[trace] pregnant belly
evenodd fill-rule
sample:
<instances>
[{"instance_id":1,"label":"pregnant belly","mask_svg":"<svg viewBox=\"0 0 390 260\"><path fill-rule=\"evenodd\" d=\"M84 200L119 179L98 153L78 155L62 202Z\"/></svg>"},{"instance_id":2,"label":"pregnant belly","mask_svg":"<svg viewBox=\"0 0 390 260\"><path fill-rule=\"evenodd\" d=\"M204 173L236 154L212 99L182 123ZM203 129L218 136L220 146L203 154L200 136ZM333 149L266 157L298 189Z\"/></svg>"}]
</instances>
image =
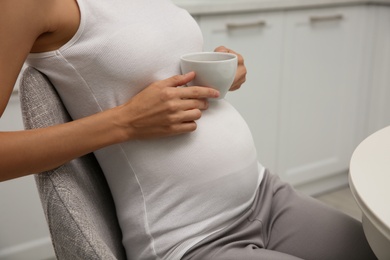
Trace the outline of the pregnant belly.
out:
<instances>
[{"instance_id":1,"label":"pregnant belly","mask_svg":"<svg viewBox=\"0 0 390 260\"><path fill-rule=\"evenodd\" d=\"M195 132L179 136L147 141L137 141L129 143L126 152L132 168L142 189L149 220L152 232L166 235L184 227L205 222L197 226L217 228L239 214L248 207L258 186L259 175L256 152L250 131L247 125L238 112L226 101L211 102L209 108L198 122L198 127Z\"/></svg>"},{"instance_id":2,"label":"pregnant belly","mask_svg":"<svg viewBox=\"0 0 390 260\"><path fill-rule=\"evenodd\" d=\"M211 102L209 109L204 112L201 119L197 121L198 127L196 131L191 133L178 136L152 140L143 140L131 142L126 146L127 154L133 170L147 193L151 193L170 183L175 186L180 185L192 185L206 183L220 179L230 174L244 169L256 159L256 152L250 131L246 123L241 116L228 102L223 100L216 102Z\"/></svg>"}]
</instances>

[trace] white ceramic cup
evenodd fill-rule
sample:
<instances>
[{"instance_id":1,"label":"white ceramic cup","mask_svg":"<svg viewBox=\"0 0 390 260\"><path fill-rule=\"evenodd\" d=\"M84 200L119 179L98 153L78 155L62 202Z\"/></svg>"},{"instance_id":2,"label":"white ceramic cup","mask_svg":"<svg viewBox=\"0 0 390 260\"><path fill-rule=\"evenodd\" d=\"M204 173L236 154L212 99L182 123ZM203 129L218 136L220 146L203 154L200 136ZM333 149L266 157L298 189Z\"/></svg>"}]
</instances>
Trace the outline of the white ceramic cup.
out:
<instances>
[{"instance_id":1,"label":"white ceramic cup","mask_svg":"<svg viewBox=\"0 0 390 260\"><path fill-rule=\"evenodd\" d=\"M189 86L201 86L210 87L218 90L220 93L219 99L223 99L229 90L234 80L237 68L237 57L235 54L219 52L198 52L196 53L192 53L186 54L181 57L181 72L184 74L194 71L196 75L194 79L186 85Z\"/></svg>"}]
</instances>

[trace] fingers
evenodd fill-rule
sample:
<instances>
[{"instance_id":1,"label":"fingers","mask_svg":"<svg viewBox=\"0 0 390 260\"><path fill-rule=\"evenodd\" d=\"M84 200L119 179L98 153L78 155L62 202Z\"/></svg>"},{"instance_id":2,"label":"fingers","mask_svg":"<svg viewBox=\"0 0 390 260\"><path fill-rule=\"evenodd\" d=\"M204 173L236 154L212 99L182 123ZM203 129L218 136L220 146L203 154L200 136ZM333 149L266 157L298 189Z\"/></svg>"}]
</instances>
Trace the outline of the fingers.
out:
<instances>
[{"instance_id":1,"label":"fingers","mask_svg":"<svg viewBox=\"0 0 390 260\"><path fill-rule=\"evenodd\" d=\"M176 87L185 85L189 82L194 79L195 75L195 73L193 72L189 72L189 73L182 75L176 75L164 80L168 85L172 87Z\"/></svg>"},{"instance_id":2,"label":"fingers","mask_svg":"<svg viewBox=\"0 0 390 260\"><path fill-rule=\"evenodd\" d=\"M208 108L208 104L207 100L200 100L190 99L186 100L173 101L168 104L167 112L166 121L161 124L168 125L172 125L190 122L195 121L201 118L202 114L201 110L205 110Z\"/></svg>"},{"instance_id":3,"label":"fingers","mask_svg":"<svg viewBox=\"0 0 390 260\"><path fill-rule=\"evenodd\" d=\"M192 132L196 130L197 129L197 125L196 122L192 121L188 121L180 124L171 125L164 128L162 132L165 132L164 136L170 136L175 135Z\"/></svg>"},{"instance_id":4,"label":"fingers","mask_svg":"<svg viewBox=\"0 0 390 260\"><path fill-rule=\"evenodd\" d=\"M200 119L202 115L202 112L198 109L190 109L192 110L180 111L171 115L167 117L167 120L166 125L175 125L184 123L193 122Z\"/></svg>"},{"instance_id":5,"label":"fingers","mask_svg":"<svg viewBox=\"0 0 390 260\"><path fill-rule=\"evenodd\" d=\"M125 104L126 113L129 119L128 124L133 134L140 138L158 137L177 134L195 130L196 126L195 121L201 118L202 111L208 108L207 98L214 98L219 96L219 92L213 89L205 87L177 87L189 81L194 77L194 73L190 73L185 75L179 75L163 80L155 82L132 98L129 102Z\"/></svg>"},{"instance_id":6,"label":"fingers","mask_svg":"<svg viewBox=\"0 0 390 260\"><path fill-rule=\"evenodd\" d=\"M237 71L234 82L233 83L231 89L230 87L230 91L233 91L238 89L245 83L246 79L246 77L247 71L245 66L238 66Z\"/></svg>"},{"instance_id":7,"label":"fingers","mask_svg":"<svg viewBox=\"0 0 390 260\"><path fill-rule=\"evenodd\" d=\"M233 83L230 89L230 91L233 91L239 89L246 80L246 76L247 72L246 68L244 64L244 60L243 56L236 52L223 46L219 46L213 51L220 52L231 53L236 55L238 60L238 64L236 75Z\"/></svg>"},{"instance_id":8,"label":"fingers","mask_svg":"<svg viewBox=\"0 0 390 260\"><path fill-rule=\"evenodd\" d=\"M191 72L183 75L176 75L174 76L156 83L155 84L159 85L163 88L165 88L163 91L163 95L162 99L169 100L174 98L187 99L197 99L218 98L220 93L216 90L211 88L196 86L187 87L183 88L176 88L176 87L185 85L196 77L194 72ZM175 87L175 89L167 88L165 86Z\"/></svg>"},{"instance_id":9,"label":"fingers","mask_svg":"<svg viewBox=\"0 0 390 260\"><path fill-rule=\"evenodd\" d=\"M215 52L223 52L228 53L231 51L229 49L224 46L220 46L214 49ZM232 53L234 53L233 51Z\"/></svg>"},{"instance_id":10,"label":"fingers","mask_svg":"<svg viewBox=\"0 0 390 260\"><path fill-rule=\"evenodd\" d=\"M216 52L220 52L231 53L236 55L238 60L238 66L243 66L244 64L244 59L242 55L234 51L223 46L221 46L217 47L214 51Z\"/></svg>"},{"instance_id":11,"label":"fingers","mask_svg":"<svg viewBox=\"0 0 390 260\"><path fill-rule=\"evenodd\" d=\"M201 99L214 98L218 98L220 93L216 90L208 87L190 86L192 87L179 88L178 91L179 97L182 99Z\"/></svg>"},{"instance_id":12,"label":"fingers","mask_svg":"<svg viewBox=\"0 0 390 260\"><path fill-rule=\"evenodd\" d=\"M208 103L207 99L185 99L180 103L184 104L182 106L182 110L185 110L183 111L194 109L205 110L209 107L209 103Z\"/></svg>"},{"instance_id":13,"label":"fingers","mask_svg":"<svg viewBox=\"0 0 390 260\"><path fill-rule=\"evenodd\" d=\"M190 132L195 131L197 127L196 120L200 119L202 115L202 112L198 109L193 109L191 110L183 111L179 114L177 114L171 119L171 123L166 125L166 128L168 135L175 134L186 133Z\"/></svg>"}]
</instances>

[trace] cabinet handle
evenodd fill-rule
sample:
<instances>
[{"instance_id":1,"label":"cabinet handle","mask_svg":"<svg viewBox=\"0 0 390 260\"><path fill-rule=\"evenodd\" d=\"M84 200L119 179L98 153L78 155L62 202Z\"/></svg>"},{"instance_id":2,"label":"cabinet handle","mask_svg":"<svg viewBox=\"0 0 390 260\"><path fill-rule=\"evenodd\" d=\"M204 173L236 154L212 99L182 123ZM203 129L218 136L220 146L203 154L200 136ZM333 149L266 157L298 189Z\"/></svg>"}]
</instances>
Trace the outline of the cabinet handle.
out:
<instances>
[{"instance_id":1,"label":"cabinet handle","mask_svg":"<svg viewBox=\"0 0 390 260\"><path fill-rule=\"evenodd\" d=\"M253 27L263 27L267 25L266 21L261 20L261 21L252 22L244 23L230 23L226 24L226 28L229 30L235 29L239 29Z\"/></svg>"},{"instance_id":2,"label":"cabinet handle","mask_svg":"<svg viewBox=\"0 0 390 260\"><path fill-rule=\"evenodd\" d=\"M309 18L311 23L321 22L326 21L331 21L342 20L344 18L342 14L334 14L336 15L322 16L312 16Z\"/></svg>"}]
</instances>

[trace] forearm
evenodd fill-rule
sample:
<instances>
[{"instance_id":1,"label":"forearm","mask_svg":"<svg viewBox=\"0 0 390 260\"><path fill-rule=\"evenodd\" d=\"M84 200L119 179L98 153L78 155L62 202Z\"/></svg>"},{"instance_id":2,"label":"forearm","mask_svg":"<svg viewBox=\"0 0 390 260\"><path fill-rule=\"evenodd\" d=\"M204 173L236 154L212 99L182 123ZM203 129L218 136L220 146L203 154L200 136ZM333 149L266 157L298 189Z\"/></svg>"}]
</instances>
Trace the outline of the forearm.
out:
<instances>
[{"instance_id":1,"label":"forearm","mask_svg":"<svg viewBox=\"0 0 390 260\"><path fill-rule=\"evenodd\" d=\"M196 122L201 116L201 111L208 108L207 98L215 98L220 95L215 89L200 87L176 88L190 82L195 77L194 72L184 75L178 75L152 84L131 99L127 103L103 112L78 120L68 123L41 129L16 132L6 132L0 133L0 181L24 176L28 174L40 172L54 168L73 159L109 145L135 139L143 139L158 138L191 132L196 129Z\"/></svg>"},{"instance_id":2,"label":"forearm","mask_svg":"<svg viewBox=\"0 0 390 260\"><path fill-rule=\"evenodd\" d=\"M116 124L113 110L109 110L86 118L68 123L45 128L14 132L4 132L0 133L0 181L2 181L48 170L59 166L73 159L109 145L121 142L128 138L121 127Z\"/></svg>"}]
</instances>

